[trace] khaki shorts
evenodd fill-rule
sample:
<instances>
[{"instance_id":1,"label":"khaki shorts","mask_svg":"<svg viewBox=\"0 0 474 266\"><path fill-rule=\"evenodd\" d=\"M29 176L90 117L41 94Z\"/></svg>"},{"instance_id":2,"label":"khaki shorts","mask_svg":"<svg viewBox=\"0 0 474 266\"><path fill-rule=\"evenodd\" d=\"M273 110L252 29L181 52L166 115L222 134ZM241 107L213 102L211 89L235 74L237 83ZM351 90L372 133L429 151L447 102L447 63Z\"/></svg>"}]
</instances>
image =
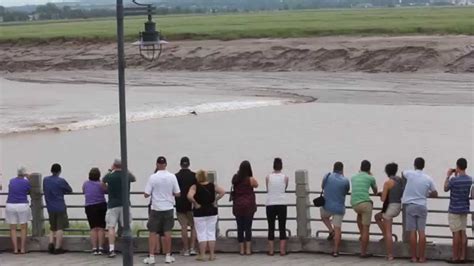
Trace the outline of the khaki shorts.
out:
<instances>
[{"instance_id":1,"label":"khaki shorts","mask_svg":"<svg viewBox=\"0 0 474 266\"><path fill-rule=\"evenodd\" d=\"M461 231L465 231L467 227L467 214L455 214L449 213L448 216L449 225L450 229L453 233L456 232Z\"/></svg>"},{"instance_id":2,"label":"khaki shorts","mask_svg":"<svg viewBox=\"0 0 474 266\"><path fill-rule=\"evenodd\" d=\"M387 219L388 220L392 219L396 217L400 214L401 210L401 203L390 203L387 208L385 212L382 215L383 219Z\"/></svg>"},{"instance_id":3,"label":"khaki shorts","mask_svg":"<svg viewBox=\"0 0 474 266\"><path fill-rule=\"evenodd\" d=\"M365 225L370 225L371 223L372 214L373 206L372 202L363 202L353 206L353 210L359 215L361 215L362 219L362 224Z\"/></svg>"},{"instance_id":4,"label":"khaki shorts","mask_svg":"<svg viewBox=\"0 0 474 266\"><path fill-rule=\"evenodd\" d=\"M332 223L335 227L339 227L339 229L342 225L342 223L344 215L342 215L334 214L326 210L322 207L320 209L321 218L328 218L332 217Z\"/></svg>"},{"instance_id":5,"label":"khaki shorts","mask_svg":"<svg viewBox=\"0 0 474 266\"><path fill-rule=\"evenodd\" d=\"M194 225L193 212L191 211L187 212L183 212L185 213L177 212L177 219L182 229L183 228L187 228L188 226L193 227Z\"/></svg>"}]
</instances>

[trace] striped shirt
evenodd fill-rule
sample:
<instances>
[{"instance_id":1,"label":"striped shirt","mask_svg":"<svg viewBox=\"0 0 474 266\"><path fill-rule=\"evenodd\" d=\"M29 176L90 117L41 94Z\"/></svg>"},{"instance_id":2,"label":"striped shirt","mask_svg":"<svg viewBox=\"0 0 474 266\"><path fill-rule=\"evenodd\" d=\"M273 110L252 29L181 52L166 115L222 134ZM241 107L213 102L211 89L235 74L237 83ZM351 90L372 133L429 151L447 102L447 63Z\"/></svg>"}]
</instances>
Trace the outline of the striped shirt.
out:
<instances>
[{"instance_id":1,"label":"striped shirt","mask_svg":"<svg viewBox=\"0 0 474 266\"><path fill-rule=\"evenodd\" d=\"M466 175L456 176L449 180L448 187L450 191L450 196L449 213L458 214L466 214L470 212L470 192L473 181L471 177Z\"/></svg>"},{"instance_id":2,"label":"striped shirt","mask_svg":"<svg viewBox=\"0 0 474 266\"><path fill-rule=\"evenodd\" d=\"M376 183L376 181L374 177L364 172L360 172L360 173L352 177L351 180L352 191L351 198L351 205L354 206L360 203L367 202L371 202L370 196L369 193L369 188L375 189L377 188Z\"/></svg>"}]
</instances>

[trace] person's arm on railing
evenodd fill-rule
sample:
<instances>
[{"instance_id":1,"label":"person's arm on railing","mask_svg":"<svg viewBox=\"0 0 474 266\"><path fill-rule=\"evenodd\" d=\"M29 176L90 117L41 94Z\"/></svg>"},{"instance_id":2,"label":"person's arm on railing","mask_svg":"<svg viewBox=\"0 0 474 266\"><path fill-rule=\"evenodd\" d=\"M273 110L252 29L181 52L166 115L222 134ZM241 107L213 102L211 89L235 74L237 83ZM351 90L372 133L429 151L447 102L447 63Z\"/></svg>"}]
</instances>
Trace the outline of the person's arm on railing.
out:
<instances>
[{"instance_id":1,"label":"person's arm on railing","mask_svg":"<svg viewBox=\"0 0 474 266\"><path fill-rule=\"evenodd\" d=\"M149 178L145 187L144 193L144 197L147 198L149 198L151 196L153 188L151 184L151 178Z\"/></svg>"},{"instance_id":2,"label":"person's arm on railing","mask_svg":"<svg viewBox=\"0 0 474 266\"><path fill-rule=\"evenodd\" d=\"M65 179L63 179L63 190L65 194L69 194L73 192L73 191L71 187Z\"/></svg>"},{"instance_id":3,"label":"person's arm on railing","mask_svg":"<svg viewBox=\"0 0 474 266\"><path fill-rule=\"evenodd\" d=\"M371 187L375 196L376 195L378 194L378 189L375 179L375 177L372 182Z\"/></svg>"},{"instance_id":4,"label":"person's arm on railing","mask_svg":"<svg viewBox=\"0 0 474 266\"><path fill-rule=\"evenodd\" d=\"M192 203L195 209L197 209L201 208L201 206L194 198L194 197L196 193L196 185L192 185L189 190L187 195L187 199Z\"/></svg>"},{"instance_id":5,"label":"person's arm on railing","mask_svg":"<svg viewBox=\"0 0 474 266\"><path fill-rule=\"evenodd\" d=\"M432 198L436 198L438 197L438 193L437 191L434 183L433 180L430 180L430 187L429 192L430 190L428 197Z\"/></svg>"},{"instance_id":6,"label":"person's arm on railing","mask_svg":"<svg viewBox=\"0 0 474 266\"><path fill-rule=\"evenodd\" d=\"M253 188L257 188L258 187L258 183L256 179L254 177L250 177L250 183Z\"/></svg>"}]
</instances>

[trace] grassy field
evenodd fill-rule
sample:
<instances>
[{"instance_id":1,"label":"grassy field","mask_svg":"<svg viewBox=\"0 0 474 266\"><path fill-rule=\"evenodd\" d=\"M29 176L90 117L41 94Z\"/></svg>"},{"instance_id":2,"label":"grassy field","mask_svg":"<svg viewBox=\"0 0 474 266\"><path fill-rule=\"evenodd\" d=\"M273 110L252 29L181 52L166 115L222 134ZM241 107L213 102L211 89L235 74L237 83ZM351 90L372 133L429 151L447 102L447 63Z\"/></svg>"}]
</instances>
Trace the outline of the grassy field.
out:
<instances>
[{"instance_id":1,"label":"grassy field","mask_svg":"<svg viewBox=\"0 0 474 266\"><path fill-rule=\"evenodd\" d=\"M245 38L254 38L269 37L280 38L337 35L370 35L383 34L396 35L419 34L461 34L474 35L474 8L427 8L420 8L354 9L290 11L270 12L260 12L243 14L203 15L185 15L154 16L158 27L168 40L189 39L216 39L227 40ZM0 41L32 41L60 39L114 40L116 32L115 18L95 20L55 21L38 23L8 24L0 24ZM128 17L125 22L125 32L127 41L136 39L139 31L143 29L144 17Z\"/></svg>"}]
</instances>

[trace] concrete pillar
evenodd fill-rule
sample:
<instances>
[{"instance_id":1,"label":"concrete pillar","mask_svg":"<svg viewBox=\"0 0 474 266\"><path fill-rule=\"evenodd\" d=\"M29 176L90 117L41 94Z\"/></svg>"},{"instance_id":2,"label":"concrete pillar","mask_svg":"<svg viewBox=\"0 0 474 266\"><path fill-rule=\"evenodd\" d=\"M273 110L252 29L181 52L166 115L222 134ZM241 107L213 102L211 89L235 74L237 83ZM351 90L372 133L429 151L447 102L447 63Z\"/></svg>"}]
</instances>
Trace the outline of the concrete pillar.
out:
<instances>
[{"instance_id":1,"label":"concrete pillar","mask_svg":"<svg viewBox=\"0 0 474 266\"><path fill-rule=\"evenodd\" d=\"M31 189L30 194L31 200L32 218L33 216L32 225L32 236L36 237L40 237L45 235L44 219L42 193L42 175L38 173L33 173L29 176L29 180L31 185Z\"/></svg>"},{"instance_id":2,"label":"concrete pillar","mask_svg":"<svg viewBox=\"0 0 474 266\"><path fill-rule=\"evenodd\" d=\"M303 238L311 236L310 208L309 189L308 178L308 174L307 170L299 170L295 172L296 192L296 198L297 230L297 236Z\"/></svg>"},{"instance_id":3,"label":"concrete pillar","mask_svg":"<svg viewBox=\"0 0 474 266\"><path fill-rule=\"evenodd\" d=\"M217 184L217 175L216 171L208 171L207 173L208 181L212 183ZM218 237L220 233L219 226L219 217L216 224L216 237ZM219 202L217 205L217 208L219 208Z\"/></svg>"}]
</instances>

